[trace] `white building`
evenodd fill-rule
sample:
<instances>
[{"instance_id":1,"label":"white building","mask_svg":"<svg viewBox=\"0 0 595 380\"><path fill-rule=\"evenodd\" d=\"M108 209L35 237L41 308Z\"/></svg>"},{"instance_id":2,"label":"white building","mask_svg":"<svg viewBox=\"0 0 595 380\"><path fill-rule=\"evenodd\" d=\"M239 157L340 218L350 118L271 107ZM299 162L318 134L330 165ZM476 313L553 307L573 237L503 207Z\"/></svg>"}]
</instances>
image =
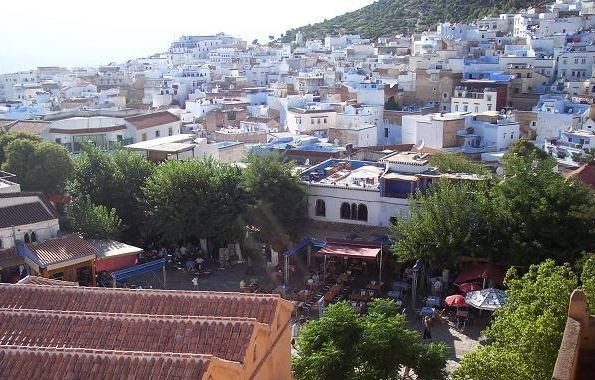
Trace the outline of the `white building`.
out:
<instances>
[{"instance_id":1,"label":"white building","mask_svg":"<svg viewBox=\"0 0 595 380\"><path fill-rule=\"evenodd\" d=\"M556 95L543 95L537 105L533 110L537 115L536 120L531 123L531 128L535 130L537 144L543 145L546 139L558 138L561 132L570 129L580 130L584 124L589 118L589 105L573 103L564 96Z\"/></svg>"},{"instance_id":2,"label":"white building","mask_svg":"<svg viewBox=\"0 0 595 380\"><path fill-rule=\"evenodd\" d=\"M456 112L466 112L481 113L489 111L495 111L497 102L497 93L496 89L488 88L481 90L477 90L463 86L455 88L451 101L451 111Z\"/></svg>"},{"instance_id":3,"label":"white building","mask_svg":"<svg viewBox=\"0 0 595 380\"><path fill-rule=\"evenodd\" d=\"M289 108L287 112L287 127L288 131L294 134L308 134L312 132L319 131L325 132L328 128L336 126L336 118L337 112L333 109L329 107L324 108L320 106L307 106L304 108Z\"/></svg>"}]
</instances>

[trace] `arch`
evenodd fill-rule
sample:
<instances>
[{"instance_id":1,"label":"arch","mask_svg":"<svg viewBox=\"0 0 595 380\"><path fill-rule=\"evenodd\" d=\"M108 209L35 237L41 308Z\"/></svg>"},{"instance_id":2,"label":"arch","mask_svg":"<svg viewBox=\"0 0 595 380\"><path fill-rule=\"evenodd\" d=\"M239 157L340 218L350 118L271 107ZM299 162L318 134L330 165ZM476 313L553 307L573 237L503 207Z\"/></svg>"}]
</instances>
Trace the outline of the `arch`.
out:
<instances>
[{"instance_id":1,"label":"arch","mask_svg":"<svg viewBox=\"0 0 595 380\"><path fill-rule=\"evenodd\" d=\"M36 242L37 240L36 234L35 232L31 232L31 237L30 235L31 242Z\"/></svg>"},{"instance_id":2,"label":"arch","mask_svg":"<svg viewBox=\"0 0 595 380\"><path fill-rule=\"evenodd\" d=\"M317 199L316 201L315 208L315 215L324 217L326 216L326 212L325 201L321 199Z\"/></svg>"},{"instance_id":3,"label":"arch","mask_svg":"<svg viewBox=\"0 0 595 380\"><path fill-rule=\"evenodd\" d=\"M357 218L357 205L356 203L352 203L351 206L351 219L356 220Z\"/></svg>"},{"instance_id":4,"label":"arch","mask_svg":"<svg viewBox=\"0 0 595 380\"><path fill-rule=\"evenodd\" d=\"M368 210L366 205L364 204L359 204L358 206L357 219L361 221L367 221L368 219Z\"/></svg>"},{"instance_id":5,"label":"arch","mask_svg":"<svg viewBox=\"0 0 595 380\"><path fill-rule=\"evenodd\" d=\"M29 233L25 233L24 236L23 240L24 240L25 243L30 243L30 238Z\"/></svg>"},{"instance_id":6,"label":"arch","mask_svg":"<svg viewBox=\"0 0 595 380\"><path fill-rule=\"evenodd\" d=\"M349 204L350 203L345 202L343 203L342 203L340 211L340 218L343 219L351 219L351 208Z\"/></svg>"}]
</instances>

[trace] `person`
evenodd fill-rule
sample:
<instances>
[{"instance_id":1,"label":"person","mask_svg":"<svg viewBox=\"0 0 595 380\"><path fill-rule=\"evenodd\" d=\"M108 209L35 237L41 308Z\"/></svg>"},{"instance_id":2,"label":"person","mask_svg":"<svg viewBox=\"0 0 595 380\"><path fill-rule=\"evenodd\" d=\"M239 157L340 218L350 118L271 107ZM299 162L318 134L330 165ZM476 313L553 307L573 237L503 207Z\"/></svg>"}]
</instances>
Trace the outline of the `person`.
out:
<instances>
[{"instance_id":1,"label":"person","mask_svg":"<svg viewBox=\"0 0 595 380\"><path fill-rule=\"evenodd\" d=\"M434 297L435 296L441 296L442 292L442 282L440 281L436 281L433 285L432 289Z\"/></svg>"},{"instance_id":2,"label":"person","mask_svg":"<svg viewBox=\"0 0 595 380\"><path fill-rule=\"evenodd\" d=\"M198 278L196 275L192 280L192 282L194 290L198 290Z\"/></svg>"},{"instance_id":3,"label":"person","mask_svg":"<svg viewBox=\"0 0 595 380\"><path fill-rule=\"evenodd\" d=\"M187 249L185 245L182 245L180 249L180 251L182 258L185 258L187 253Z\"/></svg>"},{"instance_id":4,"label":"person","mask_svg":"<svg viewBox=\"0 0 595 380\"><path fill-rule=\"evenodd\" d=\"M202 270L202 264L206 261L200 256L198 256L195 261L198 267L198 270Z\"/></svg>"},{"instance_id":5,"label":"person","mask_svg":"<svg viewBox=\"0 0 595 380\"><path fill-rule=\"evenodd\" d=\"M423 320L424 331L423 332L423 340L427 340L426 339L430 340L432 339L431 334L431 328L432 318L429 316L425 316Z\"/></svg>"}]
</instances>

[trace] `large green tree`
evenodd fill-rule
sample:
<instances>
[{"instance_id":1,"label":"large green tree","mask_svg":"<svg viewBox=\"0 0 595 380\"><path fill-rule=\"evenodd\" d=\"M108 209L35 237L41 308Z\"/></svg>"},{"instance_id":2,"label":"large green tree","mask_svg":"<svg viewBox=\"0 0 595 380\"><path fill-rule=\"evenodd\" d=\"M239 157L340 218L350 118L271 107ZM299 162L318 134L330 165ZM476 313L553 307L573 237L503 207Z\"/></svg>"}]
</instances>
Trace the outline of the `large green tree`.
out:
<instances>
[{"instance_id":1,"label":"large green tree","mask_svg":"<svg viewBox=\"0 0 595 380\"><path fill-rule=\"evenodd\" d=\"M36 142L42 141L39 137L29 134L24 133L6 132L0 132L0 165L6 161L6 155L5 150L10 142L17 140L28 140Z\"/></svg>"},{"instance_id":2,"label":"large green tree","mask_svg":"<svg viewBox=\"0 0 595 380\"><path fill-rule=\"evenodd\" d=\"M25 191L40 191L46 193L62 193L65 188L66 181L70 177L74 170L73 164L70 156L64 147L56 144L25 138L18 138L13 140L4 148L4 152L6 159L2 166L3 170L13 173L17 176L17 182L21 185L21 189Z\"/></svg>"},{"instance_id":3,"label":"large green tree","mask_svg":"<svg viewBox=\"0 0 595 380\"><path fill-rule=\"evenodd\" d=\"M110 209L101 205L94 205L90 200L88 196L82 196L74 200L74 202L66 207L66 214L72 231L79 233L86 238L93 239L117 239L121 230L121 220L118 216L115 209Z\"/></svg>"},{"instance_id":4,"label":"large green tree","mask_svg":"<svg viewBox=\"0 0 595 380\"><path fill-rule=\"evenodd\" d=\"M487 175L489 172L487 168L479 163L473 162L458 154L444 153L439 153L431 156L430 161L431 165L438 168L443 173L469 173Z\"/></svg>"},{"instance_id":5,"label":"large green tree","mask_svg":"<svg viewBox=\"0 0 595 380\"><path fill-rule=\"evenodd\" d=\"M293 172L294 166L292 162L285 163L280 155L270 155L262 156L250 155L247 159L247 165L242 174L242 186L250 197L250 203L243 215L243 222L252 227L260 239L270 241L279 246L278 249L286 248L292 239L299 238L306 215L306 192L300 177Z\"/></svg>"},{"instance_id":6,"label":"large green tree","mask_svg":"<svg viewBox=\"0 0 595 380\"><path fill-rule=\"evenodd\" d=\"M158 166L143 188L148 224L148 231L165 243L176 244L188 241L197 241L202 238L229 239L238 221L239 214L244 211L248 201L246 193L241 186L241 170L236 166L222 163L211 159L206 160L168 161Z\"/></svg>"},{"instance_id":7,"label":"large green tree","mask_svg":"<svg viewBox=\"0 0 595 380\"><path fill-rule=\"evenodd\" d=\"M447 348L441 344L423 344L417 332L407 327L403 316L399 315L394 304L388 300L377 300L369 303L369 312L367 316L359 316L350 304L342 302L329 306L321 319L309 322L302 331L297 340L297 352L293 359L293 369L296 380L394 380L403 379L404 368L409 368L416 374L418 379L436 380L445 378L446 374L444 370L447 354Z\"/></svg>"},{"instance_id":8,"label":"large green tree","mask_svg":"<svg viewBox=\"0 0 595 380\"><path fill-rule=\"evenodd\" d=\"M70 193L76 198L82 196L88 196L92 203L115 209L122 221L123 234L127 240L136 240L140 235L144 216L143 212L142 189L146 180L152 173L154 169L154 165L135 152L124 150L117 150L111 153L102 150L88 143L75 160L75 170L68 186Z\"/></svg>"},{"instance_id":9,"label":"large green tree","mask_svg":"<svg viewBox=\"0 0 595 380\"><path fill-rule=\"evenodd\" d=\"M394 243L392 247L394 253L400 261L414 260L421 257L433 264L454 268L460 256L493 256L497 247L490 243L492 233L489 219L492 215L487 187L485 183L459 183L445 180L433 186L424 194L419 192L409 201L411 212L410 216L397 216L396 220L391 227L391 233Z\"/></svg>"},{"instance_id":10,"label":"large green tree","mask_svg":"<svg viewBox=\"0 0 595 380\"><path fill-rule=\"evenodd\" d=\"M492 325L483 333L494 341L490 344L466 355L461 362L461 366L454 374L455 380L541 380L550 378L555 364L565 325L570 294L577 285L577 277L568 264L557 266L553 260L548 260L538 265L532 265L524 276L519 277L514 269L508 271L505 281L507 288L507 305L495 312Z\"/></svg>"}]
</instances>

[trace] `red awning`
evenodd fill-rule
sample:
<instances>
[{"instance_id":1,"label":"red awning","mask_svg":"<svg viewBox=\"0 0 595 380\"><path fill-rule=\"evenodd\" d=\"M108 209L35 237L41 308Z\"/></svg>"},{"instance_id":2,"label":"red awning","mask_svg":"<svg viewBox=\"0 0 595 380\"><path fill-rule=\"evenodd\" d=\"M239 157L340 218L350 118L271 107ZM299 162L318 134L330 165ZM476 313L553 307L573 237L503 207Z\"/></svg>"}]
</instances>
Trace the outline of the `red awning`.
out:
<instances>
[{"instance_id":1,"label":"red awning","mask_svg":"<svg viewBox=\"0 0 595 380\"><path fill-rule=\"evenodd\" d=\"M461 271L454 281L454 283L460 283L471 282L474 280L481 280L486 279L491 280L498 284L502 284L506 273L506 268L502 266L490 263L478 263L470 266L461 270Z\"/></svg>"},{"instance_id":2,"label":"red awning","mask_svg":"<svg viewBox=\"0 0 595 380\"><path fill-rule=\"evenodd\" d=\"M376 258L380 252L380 248L373 245L352 243L327 242L325 246L316 253L322 255L337 256L354 258L365 259Z\"/></svg>"},{"instance_id":3,"label":"red awning","mask_svg":"<svg viewBox=\"0 0 595 380\"><path fill-rule=\"evenodd\" d=\"M96 260L96 271L113 271L128 267L133 266L137 264L137 255L129 255L125 256L116 256L108 257Z\"/></svg>"}]
</instances>

